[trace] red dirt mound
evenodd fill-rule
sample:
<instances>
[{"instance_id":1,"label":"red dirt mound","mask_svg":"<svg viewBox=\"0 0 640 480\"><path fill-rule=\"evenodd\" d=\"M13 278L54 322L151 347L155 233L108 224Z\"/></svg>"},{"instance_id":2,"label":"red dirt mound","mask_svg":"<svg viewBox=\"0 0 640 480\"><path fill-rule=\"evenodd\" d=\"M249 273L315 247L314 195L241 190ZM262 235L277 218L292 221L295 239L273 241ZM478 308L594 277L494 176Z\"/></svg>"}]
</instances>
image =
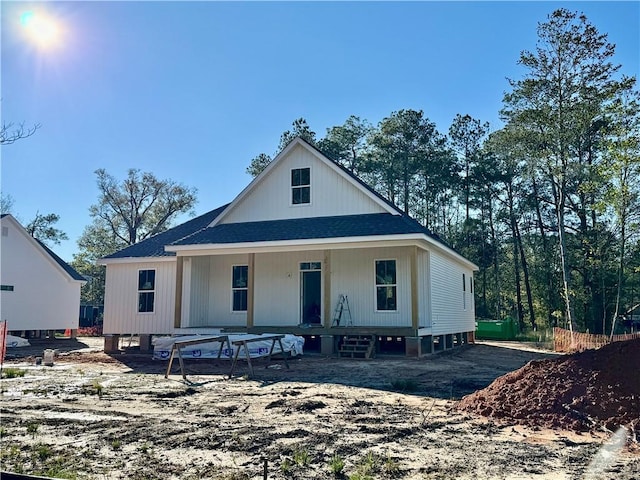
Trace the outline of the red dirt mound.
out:
<instances>
[{"instance_id":1,"label":"red dirt mound","mask_svg":"<svg viewBox=\"0 0 640 480\"><path fill-rule=\"evenodd\" d=\"M589 350L553 359L532 361L520 369L498 378L486 388L465 397L458 403L458 408L508 423L583 431L604 426L612 431L623 425L636 434L640 431L640 339L611 343L597 350Z\"/></svg>"}]
</instances>

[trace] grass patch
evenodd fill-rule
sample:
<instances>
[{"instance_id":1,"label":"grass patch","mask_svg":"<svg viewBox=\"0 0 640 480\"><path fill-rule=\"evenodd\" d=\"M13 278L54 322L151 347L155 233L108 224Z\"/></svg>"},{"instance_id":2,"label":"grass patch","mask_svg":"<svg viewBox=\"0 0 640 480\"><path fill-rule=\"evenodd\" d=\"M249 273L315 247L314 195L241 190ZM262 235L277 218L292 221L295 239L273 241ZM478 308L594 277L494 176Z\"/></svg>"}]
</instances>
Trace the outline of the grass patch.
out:
<instances>
[{"instance_id":1,"label":"grass patch","mask_svg":"<svg viewBox=\"0 0 640 480\"><path fill-rule=\"evenodd\" d=\"M332 457L329 463L329 469L331 473L335 476L341 476L343 472L345 466L345 462L340 455L336 454L332 456Z\"/></svg>"},{"instance_id":2,"label":"grass patch","mask_svg":"<svg viewBox=\"0 0 640 480\"><path fill-rule=\"evenodd\" d=\"M21 369L12 367L7 367L9 368L4 368L2 371L2 378L17 378L24 377L26 373L26 370Z\"/></svg>"},{"instance_id":3,"label":"grass patch","mask_svg":"<svg viewBox=\"0 0 640 480\"><path fill-rule=\"evenodd\" d=\"M104 391L104 386L96 379L94 379L91 384L84 385L82 388L82 392L86 395L98 395L99 398L102 398Z\"/></svg>"},{"instance_id":4,"label":"grass patch","mask_svg":"<svg viewBox=\"0 0 640 480\"><path fill-rule=\"evenodd\" d=\"M303 449L304 450L296 450L293 455L293 459L296 465L301 466L306 466L310 464L310 456L307 450Z\"/></svg>"},{"instance_id":5,"label":"grass patch","mask_svg":"<svg viewBox=\"0 0 640 480\"><path fill-rule=\"evenodd\" d=\"M35 422L30 422L32 423L27 424L26 429L27 433L31 434L32 438L36 438L34 437L38 434L39 424Z\"/></svg>"}]
</instances>

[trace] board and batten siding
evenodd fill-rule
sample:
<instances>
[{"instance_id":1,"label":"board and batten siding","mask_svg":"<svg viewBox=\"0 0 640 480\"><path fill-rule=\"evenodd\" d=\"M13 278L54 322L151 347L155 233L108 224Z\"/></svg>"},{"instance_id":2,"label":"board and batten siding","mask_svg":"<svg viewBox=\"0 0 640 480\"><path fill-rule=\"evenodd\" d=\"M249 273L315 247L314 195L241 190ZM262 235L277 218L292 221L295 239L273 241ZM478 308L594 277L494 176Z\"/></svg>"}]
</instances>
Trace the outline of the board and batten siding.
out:
<instances>
[{"instance_id":1,"label":"board and batten siding","mask_svg":"<svg viewBox=\"0 0 640 480\"><path fill-rule=\"evenodd\" d=\"M435 251L430 251L432 323L432 333L436 335L475 331L475 317L473 296L470 292L470 279L473 275L473 271L464 267L443 254ZM467 287L463 291L463 273Z\"/></svg>"},{"instance_id":2,"label":"board and batten siding","mask_svg":"<svg viewBox=\"0 0 640 480\"><path fill-rule=\"evenodd\" d=\"M182 315L182 328L203 327L215 327L246 326L248 314L244 311L235 313L232 309L232 266L237 265L248 265L248 255L223 255L219 256L185 257L185 266L183 280L183 298L188 299L188 309L183 306Z\"/></svg>"},{"instance_id":3,"label":"board and batten siding","mask_svg":"<svg viewBox=\"0 0 640 480\"><path fill-rule=\"evenodd\" d=\"M259 187L253 190L223 219L222 223L244 222L343 215L382 213L386 211L361 189L355 188L349 180L334 170L314 154L301 146L297 146L270 171L266 177L261 180ZM310 167L311 197L311 204L291 205L291 169ZM255 216L259 212L259 219Z\"/></svg>"},{"instance_id":4,"label":"board and batten siding","mask_svg":"<svg viewBox=\"0 0 640 480\"><path fill-rule=\"evenodd\" d=\"M173 258L171 261L153 262L145 262L126 264L110 264L106 270L106 280L103 334L167 334L174 331L176 262ZM150 269L156 270L155 280L154 313L138 313L138 271Z\"/></svg>"},{"instance_id":5,"label":"board and batten siding","mask_svg":"<svg viewBox=\"0 0 640 480\"><path fill-rule=\"evenodd\" d=\"M353 326L374 327L412 327L411 304L411 273L410 269L411 247L389 248L369 248L354 250L336 250L332 252L331 293L332 316L338 303L339 294L347 295L351 314ZM397 301L398 307L396 311L376 311L375 260L396 260ZM344 312L340 324L345 325L348 320Z\"/></svg>"},{"instance_id":6,"label":"board and batten siding","mask_svg":"<svg viewBox=\"0 0 640 480\"><path fill-rule=\"evenodd\" d=\"M255 287L254 298L254 326L297 326L301 321L301 285L300 262L322 262L322 275L325 275L324 255L323 251L304 251L301 252L256 254L255 261L254 283Z\"/></svg>"}]
</instances>

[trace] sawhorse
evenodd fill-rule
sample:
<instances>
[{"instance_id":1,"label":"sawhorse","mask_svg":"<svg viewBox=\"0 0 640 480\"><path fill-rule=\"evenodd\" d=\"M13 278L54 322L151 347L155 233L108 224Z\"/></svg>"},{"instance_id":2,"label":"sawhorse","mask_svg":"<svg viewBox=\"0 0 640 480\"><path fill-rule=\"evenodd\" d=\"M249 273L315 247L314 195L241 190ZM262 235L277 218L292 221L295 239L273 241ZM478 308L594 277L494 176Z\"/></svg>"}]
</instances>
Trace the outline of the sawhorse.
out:
<instances>
[{"instance_id":1,"label":"sawhorse","mask_svg":"<svg viewBox=\"0 0 640 480\"><path fill-rule=\"evenodd\" d=\"M211 336L187 339L183 340L176 340L173 345L165 377L167 379L170 373L175 353L177 350L182 377L186 380L186 374L184 368L184 364L181 351L182 348L188 346L206 343L218 342L220 343L220 347L217 358L219 359L222 353L225 342L230 352L231 351L231 347L228 336L224 335L222 336Z\"/></svg>"},{"instance_id":2,"label":"sawhorse","mask_svg":"<svg viewBox=\"0 0 640 480\"><path fill-rule=\"evenodd\" d=\"M268 356L270 362L274 349L277 342L284 361L288 370L290 368L287 359L287 352L285 352L281 341L284 335L272 335L251 337L234 341L231 343L237 348L234 357L228 379L232 377L238 358L241 349L243 349L248 366L250 376L253 376L253 369L248 344L253 342L264 341L272 341Z\"/></svg>"}]
</instances>

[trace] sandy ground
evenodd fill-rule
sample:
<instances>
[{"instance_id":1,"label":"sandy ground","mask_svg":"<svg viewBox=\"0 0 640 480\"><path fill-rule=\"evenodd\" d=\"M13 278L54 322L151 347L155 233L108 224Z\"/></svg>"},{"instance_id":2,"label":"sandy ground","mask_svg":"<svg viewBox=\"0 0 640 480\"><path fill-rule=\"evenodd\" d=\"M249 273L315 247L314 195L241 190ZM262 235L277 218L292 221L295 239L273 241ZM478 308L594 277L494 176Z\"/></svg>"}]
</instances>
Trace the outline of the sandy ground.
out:
<instances>
[{"instance_id":1,"label":"sandy ground","mask_svg":"<svg viewBox=\"0 0 640 480\"><path fill-rule=\"evenodd\" d=\"M183 380L177 366L167 380L164 376L167 362L131 352L112 356L101 353L102 339L55 339L52 346L60 351L53 367L36 366L33 357L52 345L41 342L18 353L19 348L7 352L22 357L7 360L4 366L26 370L24 377L2 379L0 405L2 470L64 478L119 479L308 479L339 478L355 480L395 478L400 479L640 479L640 452L632 446L619 451L605 451L608 434L596 432L583 434L500 424L454 410L456 400L491 383L494 379L527 363L553 354L516 344L481 343L419 359L390 356L367 360L339 359L307 354L291 361L289 370L280 362L255 361L255 375L248 379L246 363L241 364L237 376L227 380L230 362L218 360L187 360L188 381Z\"/></svg>"}]
</instances>

